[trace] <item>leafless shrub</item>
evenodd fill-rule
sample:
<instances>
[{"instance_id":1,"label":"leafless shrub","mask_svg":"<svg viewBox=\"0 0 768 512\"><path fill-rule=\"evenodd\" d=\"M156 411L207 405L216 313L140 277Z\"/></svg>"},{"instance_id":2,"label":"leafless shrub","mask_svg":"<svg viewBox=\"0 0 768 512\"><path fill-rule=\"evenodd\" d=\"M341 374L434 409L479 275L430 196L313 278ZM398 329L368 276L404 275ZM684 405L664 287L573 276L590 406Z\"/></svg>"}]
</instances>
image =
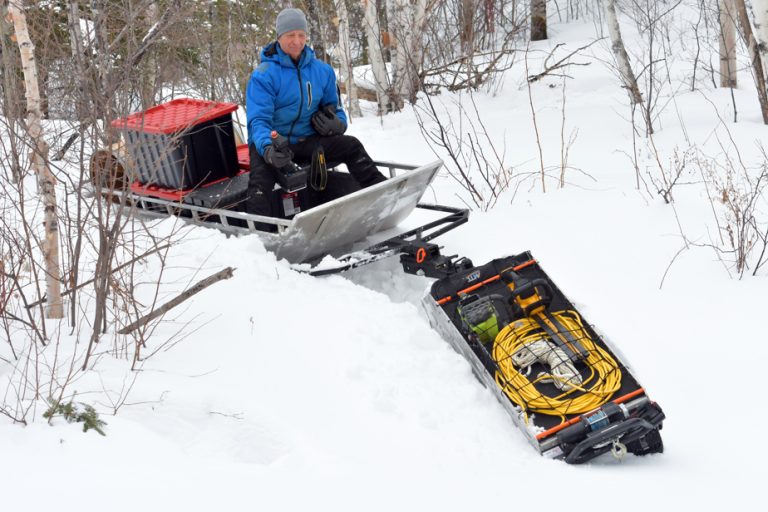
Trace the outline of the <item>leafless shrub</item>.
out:
<instances>
[{"instance_id":1,"label":"leafless shrub","mask_svg":"<svg viewBox=\"0 0 768 512\"><path fill-rule=\"evenodd\" d=\"M436 2L431 11L426 29L426 40L431 43L425 45L422 81L427 91L434 91L442 86L450 90L477 89L514 65L515 45L523 43L528 21L526 9L522 2L516 1L504 3L499 7L477 0L456 1ZM451 31L450 27L460 27Z\"/></svg>"},{"instance_id":2,"label":"leafless shrub","mask_svg":"<svg viewBox=\"0 0 768 512\"><path fill-rule=\"evenodd\" d=\"M755 167L749 167L743 163L738 147L733 146L733 155L726 153L716 158L701 156L697 161L708 184L713 189L712 206L717 219L718 237L710 245L727 265L734 269L739 278L752 268L752 275L756 275L760 268L765 264L768 247L768 156L765 152L764 148L760 148L764 158L763 162Z\"/></svg>"},{"instance_id":3,"label":"leafless shrub","mask_svg":"<svg viewBox=\"0 0 768 512\"><path fill-rule=\"evenodd\" d=\"M495 205L501 193L508 189L516 182L513 169L504 164L505 148L498 149L481 117L471 91L464 94L469 100L471 111L460 98L449 106L436 105L437 101L428 95L423 95L423 102L416 103L417 120L422 134L439 157L448 157L446 168L449 174L468 194L472 206L484 211ZM434 150L439 147L440 152Z\"/></svg>"},{"instance_id":4,"label":"leafless shrub","mask_svg":"<svg viewBox=\"0 0 768 512\"><path fill-rule=\"evenodd\" d=\"M157 61L164 31L176 27L182 15L181 2L173 0L157 13L154 25L146 26L136 20L143 20L152 1L133 4L94 2L87 7L72 1L62 16L50 16L50 29L67 42L67 50L46 56L41 61L47 62L48 90L68 96L66 104L52 104L49 93L49 111L71 115L71 122L47 121L45 134L52 149L60 151L60 161L46 161L56 179L58 196L58 224L61 228L61 283L68 306L67 319L59 322L45 321L42 309L47 299L44 290L45 271L41 263L42 209L35 177L30 171L31 156L39 156L26 138L19 117L24 111L22 90L8 88L9 80L4 80L3 111L7 116L0 118L0 251L3 263L0 275L0 362L5 376L0 413L22 424L39 416L38 402L66 403L74 397L73 385L105 356L128 360L127 370L141 368L141 353L155 331L148 329L125 336L113 334L119 327L145 314L145 297L166 284L162 276L168 262L164 258L151 266L160 273L154 275L137 266L179 241L178 229L157 237L136 215L122 193L127 185L116 169L131 173L130 165L94 151L105 148L108 155L119 155L117 135L110 122L142 105L138 98L146 97L142 66ZM3 74L6 79L19 72L18 54L3 50ZM82 42L82 49L70 52L69 42ZM69 68L69 77L52 70ZM78 37L74 26L87 28ZM95 168L90 166L92 153L97 156ZM168 340L152 339L160 346ZM116 19L127 23L121 26L114 23ZM53 47L41 45L41 51ZM181 336L171 336L176 343Z\"/></svg>"},{"instance_id":5,"label":"leafless shrub","mask_svg":"<svg viewBox=\"0 0 768 512\"><path fill-rule=\"evenodd\" d=\"M673 190L677 186L691 183L690 178L693 174L692 163L698 156L698 150L694 147L690 147L684 150L678 148L674 148L671 155L668 159L668 165L663 165L662 158L655 146L652 146L656 164L647 174L650 182L658 195L661 196L666 204L670 204L674 202Z\"/></svg>"}]
</instances>

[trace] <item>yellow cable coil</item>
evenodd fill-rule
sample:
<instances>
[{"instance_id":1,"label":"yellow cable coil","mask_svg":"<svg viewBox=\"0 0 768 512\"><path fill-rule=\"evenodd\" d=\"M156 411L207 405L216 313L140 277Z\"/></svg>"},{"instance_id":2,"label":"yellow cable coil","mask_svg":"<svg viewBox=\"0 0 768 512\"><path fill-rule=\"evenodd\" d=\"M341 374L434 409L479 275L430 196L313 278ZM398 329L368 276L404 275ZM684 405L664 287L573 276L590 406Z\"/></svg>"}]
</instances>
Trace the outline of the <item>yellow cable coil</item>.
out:
<instances>
[{"instance_id":1,"label":"yellow cable coil","mask_svg":"<svg viewBox=\"0 0 768 512\"><path fill-rule=\"evenodd\" d=\"M579 386L569 383L573 388L555 397L544 396L534 384L547 379L558 379L553 375L542 375L531 381L514 366L511 355L528 343L548 338L536 322L528 317L513 322L500 331L495 340L493 347L493 357L497 364L496 382L509 398L524 410L527 422L527 413L538 413L561 417L564 421L565 415L584 414L605 404L620 387L622 375L616 362L609 353L594 343L584 329L580 316L574 311L560 311L552 314L582 345L588 354L585 362L592 374ZM578 392L583 392L578 396L568 398Z\"/></svg>"}]
</instances>

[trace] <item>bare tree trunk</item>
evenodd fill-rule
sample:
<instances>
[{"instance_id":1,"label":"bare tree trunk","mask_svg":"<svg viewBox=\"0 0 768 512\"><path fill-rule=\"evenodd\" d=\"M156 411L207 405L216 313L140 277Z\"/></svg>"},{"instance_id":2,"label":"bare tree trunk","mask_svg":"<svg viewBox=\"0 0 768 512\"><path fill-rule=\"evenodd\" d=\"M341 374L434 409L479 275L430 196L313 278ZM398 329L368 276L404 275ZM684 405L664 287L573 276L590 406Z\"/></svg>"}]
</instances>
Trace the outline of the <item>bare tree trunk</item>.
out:
<instances>
[{"instance_id":1,"label":"bare tree trunk","mask_svg":"<svg viewBox=\"0 0 768 512\"><path fill-rule=\"evenodd\" d=\"M154 54L150 52L141 67L143 70L141 78L141 94L142 106L145 110L155 105L155 95L157 88L158 79L157 74L157 65ZM158 7L157 2L153 2L147 8L147 17L148 25L152 26L156 25L159 19Z\"/></svg>"},{"instance_id":2,"label":"bare tree trunk","mask_svg":"<svg viewBox=\"0 0 768 512\"><path fill-rule=\"evenodd\" d=\"M744 0L734 0L739 22L743 36L748 48L752 64L753 74L755 81L763 120L764 124L768 124L768 91L766 88L766 77L765 75L758 43L753 33L746 6Z\"/></svg>"},{"instance_id":3,"label":"bare tree trunk","mask_svg":"<svg viewBox=\"0 0 768 512\"><path fill-rule=\"evenodd\" d=\"M25 92L27 103L27 131L32 143L32 165L38 177L38 185L43 199L45 235L43 251L45 261L48 302L45 315L49 318L63 318L63 310L60 288L58 221L57 219L55 189L55 179L48 167L48 147L45 141L41 122L42 118L39 89L33 43L30 39L23 6L19 0L10 0L8 8L13 23L20 52L25 85Z\"/></svg>"},{"instance_id":4,"label":"bare tree trunk","mask_svg":"<svg viewBox=\"0 0 768 512\"><path fill-rule=\"evenodd\" d=\"M407 74L411 35L410 31L411 13L411 0L393 0L387 3L390 7L388 14L388 25L390 37L390 47L393 51L391 60L392 74L392 99L400 109L403 105L403 99L407 94Z\"/></svg>"},{"instance_id":5,"label":"bare tree trunk","mask_svg":"<svg viewBox=\"0 0 768 512\"><path fill-rule=\"evenodd\" d=\"M427 23L428 0L415 0L415 5L413 14L412 31L410 42L411 54L408 77L409 81L409 100L413 103L416 99L416 94L422 87L419 71L423 64L424 46L424 40L423 36Z\"/></svg>"},{"instance_id":6,"label":"bare tree trunk","mask_svg":"<svg viewBox=\"0 0 768 512\"><path fill-rule=\"evenodd\" d=\"M761 54L764 71L768 72L768 0L754 0L752 1L755 18L756 37L759 43L759 50Z\"/></svg>"},{"instance_id":7,"label":"bare tree trunk","mask_svg":"<svg viewBox=\"0 0 768 512\"><path fill-rule=\"evenodd\" d=\"M82 86L84 75L83 54L84 56L83 38L80 26L80 17L78 4L78 0L69 0L68 21L70 37L70 46L77 76L82 78L78 80L77 95L75 100L77 120L81 122L84 120L87 113L87 109L84 103L84 96Z\"/></svg>"},{"instance_id":8,"label":"bare tree trunk","mask_svg":"<svg viewBox=\"0 0 768 512\"><path fill-rule=\"evenodd\" d=\"M216 101L215 79L214 68L214 63L216 59L215 50L215 16L216 2L209 2L208 7L208 22L209 26L208 53L208 79L210 80L209 85L209 101Z\"/></svg>"},{"instance_id":9,"label":"bare tree trunk","mask_svg":"<svg viewBox=\"0 0 768 512\"><path fill-rule=\"evenodd\" d=\"M531 16L531 41L545 40L548 38L547 31L547 23L546 0L531 0L530 4Z\"/></svg>"},{"instance_id":10,"label":"bare tree trunk","mask_svg":"<svg viewBox=\"0 0 768 512\"><path fill-rule=\"evenodd\" d=\"M380 38L380 31L375 1L373 0L362 0L364 9L365 28L368 42L368 54L374 77L378 100L380 113L383 114L391 109L391 101L389 95L389 81L382 53Z\"/></svg>"},{"instance_id":11,"label":"bare tree trunk","mask_svg":"<svg viewBox=\"0 0 768 512\"><path fill-rule=\"evenodd\" d=\"M622 80L630 95L631 101L633 105L642 105L643 101L635 76L630 64L629 58L624 45L615 8L615 0L603 0L603 4L606 16L606 20L612 44L612 49Z\"/></svg>"},{"instance_id":12,"label":"bare tree trunk","mask_svg":"<svg viewBox=\"0 0 768 512\"><path fill-rule=\"evenodd\" d=\"M93 61L91 65L95 67L96 71L96 86L100 88L106 88L107 83L109 56L109 47L106 24L107 20L107 15L105 5L105 0L93 0L91 3L91 17L93 24L93 35L94 39L91 45L92 47ZM93 117L97 119L111 117L106 114L115 103L115 99L110 95L99 101L94 102L95 111Z\"/></svg>"},{"instance_id":13,"label":"bare tree trunk","mask_svg":"<svg viewBox=\"0 0 768 512\"><path fill-rule=\"evenodd\" d=\"M489 33L495 33L495 6L493 0L484 0L484 10L486 30Z\"/></svg>"},{"instance_id":14,"label":"bare tree trunk","mask_svg":"<svg viewBox=\"0 0 768 512\"><path fill-rule=\"evenodd\" d=\"M460 35L461 50L465 57L469 57L473 54L474 38L474 29L475 5L475 0L461 0L460 23Z\"/></svg>"},{"instance_id":15,"label":"bare tree trunk","mask_svg":"<svg viewBox=\"0 0 768 512\"><path fill-rule=\"evenodd\" d=\"M719 20L721 32L720 42L720 87L736 88L737 84L736 40L736 14L733 0L719 0Z\"/></svg>"},{"instance_id":16,"label":"bare tree trunk","mask_svg":"<svg viewBox=\"0 0 768 512\"><path fill-rule=\"evenodd\" d=\"M335 5L339 21L338 25L339 41L337 53L339 64L339 81L344 84L347 96L347 109L351 117L362 117L356 86L354 80L349 33L349 17L345 0L335 0Z\"/></svg>"},{"instance_id":17,"label":"bare tree trunk","mask_svg":"<svg viewBox=\"0 0 768 512\"><path fill-rule=\"evenodd\" d=\"M326 62L330 61L326 52L325 40L320 22L321 16L319 0L305 0L304 4L305 4L308 16L307 16L312 47L319 59Z\"/></svg>"},{"instance_id":18,"label":"bare tree trunk","mask_svg":"<svg viewBox=\"0 0 768 512\"><path fill-rule=\"evenodd\" d=\"M21 117L17 101L18 87L15 70L16 62L12 57L11 48L8 44L13 34L13 26L6 20L7 6L3 5L0 12L0 49L2 53L3 75L3 113L6 118L8 126L8 136L11 148L11 170L13 182L18 182L22 181L22 172L19 160L18 141L16 134L16 120Z\"/></svg>"},{"instance_id":19,"label":"bare tree trunk","mask_svg":"<svg viewBox=\"0 0 768 512\"><path fill-rule=\"evenodd\" d=\"M413 103L420 88L419 68L421 64L423 52L423 40L422 36L426 21L427 0L394 0L394 10L390 23L396 41L395 52L395 58L393 64L394 88L400 102L406 99Z\"/></svg>"}]
</instances>

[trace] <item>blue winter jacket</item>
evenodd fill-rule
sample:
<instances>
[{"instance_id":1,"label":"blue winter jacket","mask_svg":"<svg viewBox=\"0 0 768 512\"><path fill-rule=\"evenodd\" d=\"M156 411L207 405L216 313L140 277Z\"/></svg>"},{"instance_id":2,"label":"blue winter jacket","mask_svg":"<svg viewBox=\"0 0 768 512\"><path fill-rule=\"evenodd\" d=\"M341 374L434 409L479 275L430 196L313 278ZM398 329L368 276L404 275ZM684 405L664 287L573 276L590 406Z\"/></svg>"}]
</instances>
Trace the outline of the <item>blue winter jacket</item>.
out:
<instances>
[{"instance_id":1,"label":"blue winter jacket","mask_svg":"<svg viewBox=\"0 0 768 512\"><path fill-rule=\"evenodd\" d=\"M346 124L347 118L339 103L335 74L331 66L317 59L313 50L306 45L297 64L281 49L279 43L273 42L265 47L261 53L261 63L252 73L246 90L246 105L249 143L253 143L262 156L267 145L271 144L271 133L273 129L280 134L289 138L291 143L296 143L299 139L317 134L311 123L311 117L321 106L334 105L338 117Z\"/></svg>"}]
</instances>

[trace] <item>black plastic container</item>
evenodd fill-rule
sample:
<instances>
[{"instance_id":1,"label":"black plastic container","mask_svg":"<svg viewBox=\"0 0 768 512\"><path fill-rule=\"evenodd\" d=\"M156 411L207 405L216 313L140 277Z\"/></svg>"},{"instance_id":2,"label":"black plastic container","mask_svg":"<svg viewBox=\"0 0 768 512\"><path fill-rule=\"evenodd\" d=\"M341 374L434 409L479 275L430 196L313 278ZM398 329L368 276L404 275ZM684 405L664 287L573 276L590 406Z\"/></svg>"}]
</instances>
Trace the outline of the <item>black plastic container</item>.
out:
<instances>
[{"instance_id":1,"label":"black plastic container","mask_svg":"<svg viewBox=\"0 0 768 512\"><path fill-rule=\"evenodd\" d=\"M185 203L212 209L225 209L237 211L244 211L248 185L248 174L244 174L233 177L232 179L225 180L199 188L190 193L185 195L183 199Z\"/></svg>"}]
</instances>

